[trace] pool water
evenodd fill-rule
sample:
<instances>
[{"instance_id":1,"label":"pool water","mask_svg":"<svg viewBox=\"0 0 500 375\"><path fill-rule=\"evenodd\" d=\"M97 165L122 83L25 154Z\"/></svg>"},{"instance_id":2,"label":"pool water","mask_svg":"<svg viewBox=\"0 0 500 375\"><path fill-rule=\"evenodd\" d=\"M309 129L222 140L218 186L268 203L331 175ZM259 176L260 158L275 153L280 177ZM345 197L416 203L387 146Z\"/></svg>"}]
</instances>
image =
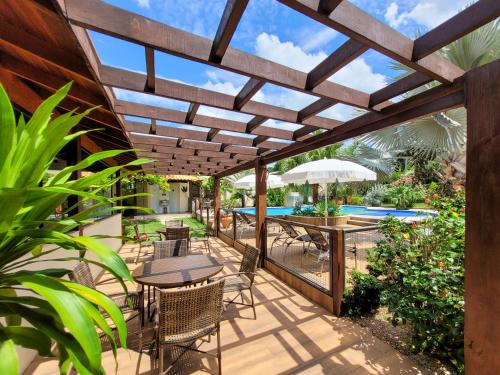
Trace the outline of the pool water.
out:
<instances>
[{"instance_id":1,"label":"pool water","mask_svg":"<svg viewBox=\"0 0 500 375\"><path fill-rule=\"evenodd\" d=\"M388 209L372 208L364 206L342 205L340 211L341 215L369 216L378 217L392 216L397 217L412 217L430 215L435 217L435 214L426 212L406 210ZM285 207L267 207L266 216L291 215L294 208ZM255 215L255 208L241 208L235 210L251 215ZM312 206L303 206L304 209Z\"/></svg>"}]
</instances>

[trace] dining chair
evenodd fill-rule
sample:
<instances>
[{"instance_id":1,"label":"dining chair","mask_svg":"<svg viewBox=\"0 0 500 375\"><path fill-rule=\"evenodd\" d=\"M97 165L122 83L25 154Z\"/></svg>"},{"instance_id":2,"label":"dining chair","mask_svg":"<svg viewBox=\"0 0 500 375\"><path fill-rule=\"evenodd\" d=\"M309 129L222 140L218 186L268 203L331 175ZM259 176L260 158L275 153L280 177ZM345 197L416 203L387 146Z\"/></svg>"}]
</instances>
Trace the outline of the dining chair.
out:
<instances>
[{"instance_id":1,"label":"dining chair","mask_svg":"<svg viewBox=\"0 0 500 375\"><path fill-rule=\"evenodd\" d=\"M135 263L137 263L140 257L141 251L144 243L146 243L149 239L149 237L147 233L139 231L139 227L137 223L135 223L134 226L134 240L139 246L139 248Z\"/></svg>"},{"instance_id":2,"label":"dining chair","mask_svg":"<svg viewBox=\"0 0 500 375\"><path fill-rule=\"evenodd\" d=\"M205 353L217 358L218 366L218 373L221 374L220 322L222 318L223 306L224 279L193 288L172 290L168 289L160 290L158 294L158 308L156 316L155 339L159 349L159 370L161 374L169 372L178 360L189 350ZM196 341L216 333L217 339L217 349L215 355L199 350L199 347L192 347ZM183 348L184 352L163 371L165 350L167 346Z\"/></svg>"},{"instance_id":3,"label":"dining chair","mask_svg":"<svg viewBox=\"0 0 500 375\"><path fill-rule=\"evenodd\" d=\"M209 255L211 255L210 238L211 237L215 237L215 233L213 227L213 222L208 222L205 227L201 228L194 228L190 235L191 241L195 240L196 241L203 241L203 242L205 249Z\"/></svg>"},{"instance_id":4,"label":"dining chair","mask_svg":"<svg viewBox=\"0 0 500 375\"><path fill-rule=\"evenodd\" d=\"M181 219L177 220L173 220L167 221L165 222L166 228L171 227L183 227L183 220Z\"/></svg>"},{"instance_id":5,"label":"dining chair","mask_svg":"<svg viewBox=\"0 0 500 375\"><path fill-rule=\"evenodd\" d=\"M187 240L188 244L188 251L189 251L191 247L190 238L190 227L167 227L165 231L166 240L180 240L184 239Z\"/></svg>"},{"instance_id":6,"label":"dining chair","mask_svg":"<svg viewBox=\"0 0 500 375\"><path fill-rule=\"evenodd\" d=\"M235 304L252 307L255 319L256 317L256 313L252 289L260 255L260 251L256 248L247 244L243 256L239 269L237 273L228 274L214 279L215 280L225 279L226 281L224 288L224 293L231 293L236 292L237 294L231 299L224 301L228 304L234 303ZM251 302L250 304L244 303L243 292L248 290L249 291ZM235 301L239 295L241 298L241 303Z\"/></svg>"},{"instance_id":7,"label":"dining chair","mask_svg":"<svg viewBox=\"0 0 500 375\"><path fill-rule=\"evenodd\" d=\"M180 240L175 240L157 241L153 242L153 249L154 251L153 256L153 260L156 260L170 257L181 256L186 256L188 253L188 245L186 239L182 239Z\"/></svg>"},{"instance_id":8,"label":"dining chair","mask_svg":"<svg viewBox=\"0 0 500 375\"><path fill-rule=\"evenodd\" d=\"M127 322L137 317L139 320L139 332L137 332L140 346L142 346L142 329L141 329L144 311L143 297L142 292L129 292L128 294L122 293L107 294L108 297L116 304L123 314L126 322ZM97 284L93 278L89 265L85 262L81 261L72 271L69 275L69 279L74 282L92 289L97 290ZM111 323L112 330L117 329ZM100 336L104 336L103 332Z\"/></svg>"}]
</instances>

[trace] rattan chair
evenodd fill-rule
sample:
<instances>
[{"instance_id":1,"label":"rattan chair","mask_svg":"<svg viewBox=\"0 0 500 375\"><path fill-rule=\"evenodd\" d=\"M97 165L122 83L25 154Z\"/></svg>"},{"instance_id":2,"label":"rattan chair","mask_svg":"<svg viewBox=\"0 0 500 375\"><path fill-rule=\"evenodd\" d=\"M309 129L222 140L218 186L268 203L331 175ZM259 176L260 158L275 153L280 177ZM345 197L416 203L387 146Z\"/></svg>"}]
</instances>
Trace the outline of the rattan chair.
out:
<instances>
[{"instance_id":1,"label":"rattan chair","mask_svg":"<svg viewBox=\"0 0 500 375\"><path fill-rule=\"evenodd\" d=\"M167 227L165 231L166 240L180 240L184 239L187 240L188 244L188 251L189 251L191 247L190 238L190 227Z\"/></svg>"},{"instance_id":2,"label":"rattan chair","mask_svg":"<svg viewBox=\"0 0 500 375\"><path fill-rule=\"evenodd\" d=\"M245 248L245 252L240 265L239 272L222 276L214 280L226 279L224 290L224 293L231 293L236 292L237 294L231 299L224 301L228 304L232 303L252 307L254 313L254 317L256 318L256 314L252 289L253 284L259 259L260 251L256 248L247 244ZM244 303L243 294L248 289L250 296L251 304ZM241 298L241 303L235 301L239 295Z\"/></svg>"},{"instance_id":3,"label":"rattan chair","mask_svg":"<svg viewBox=\"0 0 500 375\"><path fill-rule=\"evenodd\" d=\"M139 246L139 248L135 263L137 263L140 257L141 251L144 243L146 243L149 239L149 237L147 233L141 233L139 230L138 224L136 222L134 225L134 240Z\"/></svg>"},{"instance_id":4,"label":"rattan chair","mask_svg":"<svg viewBox=\"0 0 500 375\"><path fill-rule=\"evenodd\" d=\"M171 227L183 227L183 220L181 219L179 220L174 220L166 221L166 228Z\"/></svg>"},{"instance_id":5,"label":"rattan chair","mask_svg":"<svg viewBox=\"0 0 500 375\"><path fill-rule=\"evenodd\" d=\"M143 296L141 292L129 292L128 294L122 293L118 293L107 295L120 309L124 315L127 322L137 317L139 320L139 328L141 326L144 311ZM97 290L97 285L93 279L89 265L85 262L79 262L69 275L70 280L77 283L92 289ZM142 346L142 332L140 328L138 333L140 342Z\"/></svg>"},{"instance_id":6,"label":"rattan chair","mask_svg":"<svg viewBox=\"0 0 500 375\"><path fill-rule=\"evenodd\" d=\"M188 244L186 238L181 240L177 240L155 241L153 244L154 251L153 256L153 260L156 260L170 257L179 256L186 256L188 253Z\"/></svg>"},{"instance_id":7,"label":"rattan chair","mask_svg":"<svg viewBox=\"0 0 500 375\"><path fill-rule=\"evenodd\" d=\"M199 350L199 346L193 347L197 340L213 334L217 335L217 352L215 356L218 362L218 371L221 375L220 322L222 318L223 308L224 279L201 286L185 289L171 290L159 290L158 295L158 312L156 316L155 339L159 349L159 370L160 374L168 372L184 353L168 366L164 372L164 352L166 346L182 347L185 351L191 350L203 353L207 353Z\"/></svg>"}]
</instances>

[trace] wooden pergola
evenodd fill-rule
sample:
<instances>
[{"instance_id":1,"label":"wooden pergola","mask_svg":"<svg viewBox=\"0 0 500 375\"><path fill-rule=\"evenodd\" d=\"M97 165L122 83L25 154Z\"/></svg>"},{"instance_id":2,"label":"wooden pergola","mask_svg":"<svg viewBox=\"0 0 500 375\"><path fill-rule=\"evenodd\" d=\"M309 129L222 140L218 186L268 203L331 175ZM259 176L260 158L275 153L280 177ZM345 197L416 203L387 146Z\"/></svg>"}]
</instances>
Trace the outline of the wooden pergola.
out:
<instances>
[{"instance_id":1,"label":"wooden pergola","mask_svg":"<svg viewBox=\"0 0 500 375\"><path fill-rule=\"evenodd\" d=\"M500 268L500 181L497 173L500 162L500 119L498 107L500 100L500 61L466 73L436 51L500 16L500 0L480 0L434 29L413 41L345 0L278 0L283 4L322 24L346 35L349 39L316 67L306 73L230 47L231 40L249 0L228 0L214 40L186 32L96 0L71 0L33 1L23 0L2 2L2 13L32 7L57 9L86 63L49 49L52 54L47 60L70 72L76 81L72 91L82 102L87 95L88 104L94 104L90 95L104 95L109 107L98 112L98 116L111 116L132 146L142 150L138 155L157 159L152 171L163 174L201 174L215 176L215 213L220 206L219 190L221 178L248 168L256 169L257 245L264 249L264 220L266 209L266 165L279 160L423 116L461 106L468 108L467 168L466 346L467 371L471 373L489 373L493 366L500 372L500 327L490 327L491 318L500 316L500 284L497 273ZM155 75L155 50L212 66L248 77L248 81L237 95L230 95L161 78ZM332 82L327 79L369 49L372 49L413 69L410 75L370 94ZM0 61L3 69L43 86L59 85L50 76L36 77L25 63L25 54L34 54L43 59L47 54L26 31L14 24L2 22L0 26L3 51ZM92 30L143 46L147 72L143 74L101 64L87 31ZM252 100L253 96L267 83L317 97L315 102L299 110L293 110ZM112 88L119 88L190 103L188 111L179 111L117 99ZM366 110L365 114L345 122L319 116L320 112L339 103ZM251 115L251 120L244 122L202 115L197 112L201 105ZM393 99L430 82L438 82L437 86L400 101ZM269 119L300 125L295 131L265 126ZM192 125L189 129L157 124L157 120ZM126 115L149 119L149 123L126 121ZM87 90L91 83L100 89L98 93ZM228 131L242 135L226 135L220 131ZM210 129L197 131L192 126Z\"/></svg>"}]
</instances>

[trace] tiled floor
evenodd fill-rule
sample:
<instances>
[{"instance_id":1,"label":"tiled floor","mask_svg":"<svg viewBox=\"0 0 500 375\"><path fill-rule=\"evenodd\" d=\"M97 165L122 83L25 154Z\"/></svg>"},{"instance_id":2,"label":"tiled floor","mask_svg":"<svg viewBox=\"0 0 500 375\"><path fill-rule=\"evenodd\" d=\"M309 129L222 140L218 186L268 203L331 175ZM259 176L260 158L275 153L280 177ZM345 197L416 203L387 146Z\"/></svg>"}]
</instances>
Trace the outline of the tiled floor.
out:
<instances>
[{"instance_id":1,"label":"tiled floor","mask_svg":"<svg viewBox=\"0 0 500 375\"><path fill-rule=\"evenodd\" d=\"M225 374L381 374L417 374L422 373L413 362L347 319L334 317L325 310L308 300L264 270L259 270L255 285L256 311L257 316L255 320L251 308L233 305L228 308L225 319L221 326L222 350L222 369ZM140 355L136 350L137 340L130 334L129 351L119 350L118 375L157 373L155 366L146 354ZM216 373L217 368L215 360L203 355L195 353L184 355L170 374ZM212 239L212 255L223 262L239 261L241 255L234 249L224 244L220 240ZM34 363L25 374L57 374L57 367L54 361L42 362ZM109 352L104 355L103 364L107 373L115 373L115 363ZM134 259L135 247L127 245L122 249L121 254L125 259ZM238 263L227 263L224 272L232 272L237 271ZM201 349L213 350L215 343L214 339L201 345ZM118 288L115 283L108 283L103 290L112 291ZM204 251L202 243L194 243L193 251ZM131 332L137 328L136 322L131 322L130 327ZM145 336L149 335L151 331L149 327L145 329ZM131 270L135 267L135 263L130 263Z\"/></svg>"}]
</instances>

